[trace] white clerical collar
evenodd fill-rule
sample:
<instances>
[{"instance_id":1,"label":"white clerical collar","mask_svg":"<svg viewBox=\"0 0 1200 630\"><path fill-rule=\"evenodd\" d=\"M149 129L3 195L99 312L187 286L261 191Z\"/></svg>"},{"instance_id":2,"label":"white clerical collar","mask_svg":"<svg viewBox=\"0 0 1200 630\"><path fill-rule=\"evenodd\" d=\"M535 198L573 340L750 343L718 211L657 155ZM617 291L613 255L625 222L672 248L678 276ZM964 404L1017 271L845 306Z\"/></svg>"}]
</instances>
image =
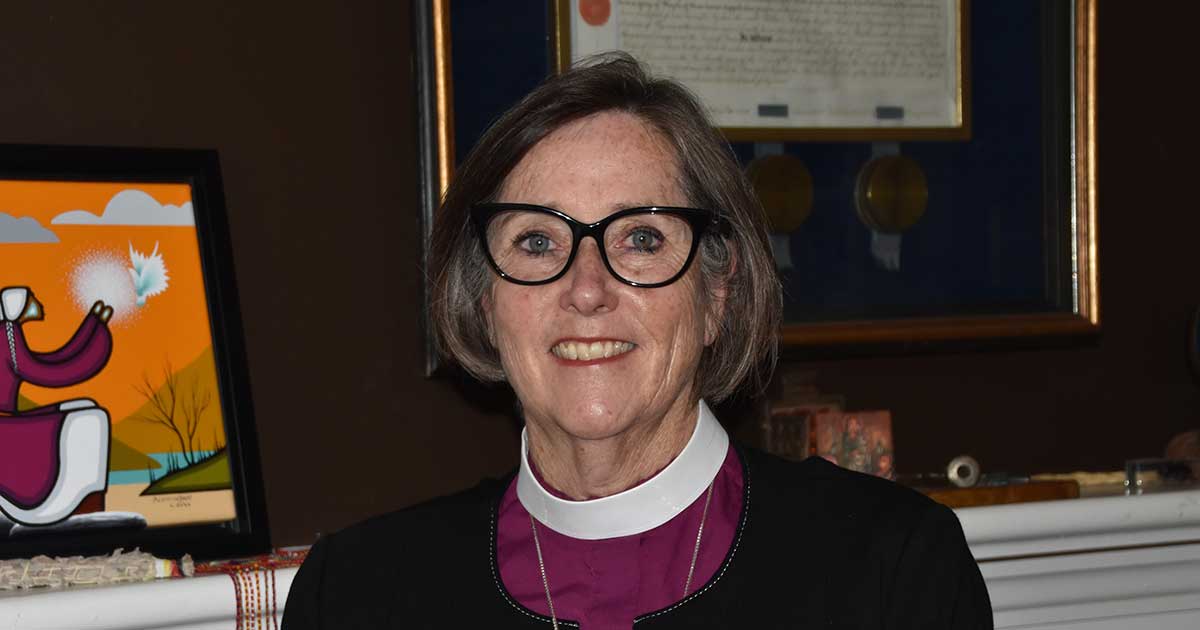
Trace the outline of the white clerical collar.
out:
<instances>
[{"instance_id":1,"label":"white clerical collar","mask_svg":"<svg viewBox=\"0 0 1200 630\"><path fill-rule=\"evenodd\" d=\"M578 539L593 540L620 537L644 532L666 523L694 502L706 490L721 468L727 455L729 438L704 401L700 401L698 417L692 436L681 452L666 468L644 483L614 495L586 501L571 501L554 496L542 486L530 468L526 430L522 434L521 460L517 483L517 495L525 509L539 521L556 532Z\"/></svg>"}]
</instances>

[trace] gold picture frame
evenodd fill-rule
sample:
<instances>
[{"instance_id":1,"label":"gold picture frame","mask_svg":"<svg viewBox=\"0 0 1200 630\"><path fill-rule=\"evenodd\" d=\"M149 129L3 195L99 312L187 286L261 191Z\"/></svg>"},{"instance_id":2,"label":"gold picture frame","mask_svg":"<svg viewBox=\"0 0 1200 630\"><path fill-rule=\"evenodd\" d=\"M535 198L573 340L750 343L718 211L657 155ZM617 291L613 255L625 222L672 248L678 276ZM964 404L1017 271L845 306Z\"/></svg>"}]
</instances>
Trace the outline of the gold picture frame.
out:
<instances>
[{"instance_id":1,"label":"gold picture frame","mask_svg":"<svg viewBox=\"0 0 1200 630\"><path fill-rule=\"evenodd\" d=\"M422 246L421 259L422 269L428 269L429 245L434 213L440 204L451 179L456 161L455 157L452 67L450 36L449 0L419 0L413 3L414 13L415 70L418 125L418 154L421 173L419 184L420 229ZM425 374L430 377L438 370L440 362L429 316L428 279L422 282L422 307L421 320L425 345Z\"/></svg>"},{"instance_id":2,"label":"gold picture frame","mask_svg":"<svg viewBox=\"0 0 1200 630\"><path fill-rule=\"evenodd\" d=\"M953 73L952 85L945 90L953 96L954 104L950 107L948 124L912 126L882 124L875 126L835 124L825 125L779 126L770 124L770 118L765 119L761 125L721 125L720 115L715 116L725 136L732 141L747 142L818 141L942 141L969 140L971 135L969 31L964 25L970 24L970 0L946 0L954 24L952 37L947 37L950 61L947 66ZM571 5L579 6L580 0L550 0L552 16L552 44L555 66L561 73L575 61L571 47L573 22L578 24L580 11L573 10ZM745 90L740 86L729 88L729 92L742 94ZM706 96L705 90L693 86L703 100ZM728 0L728 8L736 6L736 0ZM785 105L759 105L761 107L788 107ZM840 77L836 84L846 82ZM796 10L793 5L784 10ZM797 97L797 101L809 99ZM724 31L720 35L730 35Z\"/></svg>"},{"instance_id":3,"label":"gold picture frame","mask_svg":"<svg viewBox=\"0 0 1200 630\"><path fill-rule=\"evenodd\" d=\"M1097 214L1097 105L1096 100L1097 0L1072 0L1071 62L1070 169L1069 235L1071 300L1068 311L959 317L922 317L910 319L840 321L821 323L785 324L782 330L783 345L794 347L888 344L910 344L916 342L945 342L1032 337L1066 337L1097 334L1101 330Z\"/></svg>"},{"instance_id":4,"label":"gold picture frame","mask_svg":"<svg viewBox=\"0 0 1200 630\"><path fill-rule=\"evenodd\" d=\"M1096 334L1101 328L1096 210L1097 206L1096 44L1097 0L1066 0L1062 6L1071 13L1069 32L1059 34L1069 40L1069 100L1069 126L1060 155L1069 172L1063 185L1069 199L1062 204L1063 219L1054 236L1061 240L1065 260L1061 270L1055 271L1057 281L1069 286L1069 298L1054 310L959 316L921 316L909 318L874 318L786 323L780 332L784 346L795 348L864 347L984 340L1074 336ZM456 131L452 80L450 0L430 0L414 3L416 22L419 134L422 170L421 189L421 230L427 248L433 213L451 179L455 162L454 147ZM548 2L546 32L550 47L528 41L529 54L546 54L551 71L560 60L555 31L562 32L560 0L542 0ZM806 139L817 141L889 141L897 138L857 138L847 129L828 129ZM432 374L438 365L431 334L427 334L427 373ZM782 137L735 139L780 142ZM541 77L521 77L524 82L532 84ZM964 107L965 122L969 130L969 107ZM963 1L963 11L969 11L969 1ZM971 73L964 67L963 77Z\"/></svg>"}]
</instances>

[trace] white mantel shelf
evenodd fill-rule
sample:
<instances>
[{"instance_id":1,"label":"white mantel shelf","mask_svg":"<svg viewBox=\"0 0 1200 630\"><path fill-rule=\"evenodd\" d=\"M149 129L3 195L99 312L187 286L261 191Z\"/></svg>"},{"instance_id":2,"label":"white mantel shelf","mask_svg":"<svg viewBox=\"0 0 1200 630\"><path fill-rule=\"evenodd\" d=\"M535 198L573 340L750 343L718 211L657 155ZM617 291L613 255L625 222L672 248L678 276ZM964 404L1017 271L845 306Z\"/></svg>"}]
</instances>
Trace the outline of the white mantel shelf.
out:
<instances>
[{"instance_id":1,"label":"white mantel shelf","mask_svg":"<svg viewBox=\"0 0 1200 630\"><path fill-rule=\"evenodd\" d=\"M0 630L233 630L236 626L235 590L231 578L223 574L111 586L44 590L18 594L0 594ZM260 627L251 622L243 627L275 628L280 622L287 593L298 569L287 568L276 570L276 584L278 615L273 625L264 614Z\"/></svg>"},{"instance_id":2,"label":"white mantel shelf","mask_svg":"<svg viewBox=\"0 0 1200 630\"><path fill-rule=\"evenodd\" d=\"M996 627L1029 630L1195 630L1200 627L1200 490L1139 496L1094 498L960 509L956 511L986 581L993 605ZM234 630L234 589L229 576L208 576L111 587L0 595L0 630ZM296 569L282 569L276 573L277 603L281 614Z\"/></svg>"},{"instance_id":3,"label":"white mantel shelf","mask_svg":"<svg viewBox=\"0 0 1200 630\"><path fill-rule=\"evenodd\" d=\"M967 508L956 510L976 559L981 561L1039 554L1058 554L1090 550L1153 545L1176 544L1187 541L1200 542L1200 490L1129 496L1117 496Z\"/></svg>"},{"instance_id":4,"label":"white mantel shelf","mask_svg":"<svg viewBox=\"0 0 1200 630\"><path fill-rule=\"evenodd\" d=\"M1095 630L1200 630L1200 489L1138 496L1118 496L968 508L955 510L989 588L996 627L1048 630L1082 629Z\"/></svg>"}]
</instances>

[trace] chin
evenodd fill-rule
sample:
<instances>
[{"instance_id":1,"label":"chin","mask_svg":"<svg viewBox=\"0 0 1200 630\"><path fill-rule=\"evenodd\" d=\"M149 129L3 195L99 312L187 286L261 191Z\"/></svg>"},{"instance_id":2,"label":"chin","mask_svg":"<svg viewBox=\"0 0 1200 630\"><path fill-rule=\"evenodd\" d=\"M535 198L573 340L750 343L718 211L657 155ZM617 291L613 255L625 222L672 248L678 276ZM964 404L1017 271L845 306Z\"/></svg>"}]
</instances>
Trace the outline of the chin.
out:
<instances>
[{"instance_id":1,"label":"chin","mask_svg":"<svg viewBox=\"0 0 1200 630\"><path fill-rule=\"evenodd\" d=\"M622 433L636 422L636 417L631 417L623 409L616 409L605 400L595 400L571 406L570 408L557 410L549 419L565 432L574 437L581 439L595 440L608 438Z\"/></svg>"},{"instance_id":2,"label":"chin","mask_svg":"<svg viewBox=\"0 0 1200 630\"><path fill-rule=\"evenodd\" d=\"M545 428L555 427L569 436L583 440L601 440L620 435L641 424L653 424L669 414L671 405L664 397L663 387L647 388L647 383L665 383L667 388L674 392L674 384L668 371L651 369L638 360L638 352L625 354L622 362L588 366L561 366L558 359L550 356L551 365L543 372L526 372L537 376L523 381L537 384L516 390L525 408L527 422L531 420Z\"/></svg>"}]
</instances>

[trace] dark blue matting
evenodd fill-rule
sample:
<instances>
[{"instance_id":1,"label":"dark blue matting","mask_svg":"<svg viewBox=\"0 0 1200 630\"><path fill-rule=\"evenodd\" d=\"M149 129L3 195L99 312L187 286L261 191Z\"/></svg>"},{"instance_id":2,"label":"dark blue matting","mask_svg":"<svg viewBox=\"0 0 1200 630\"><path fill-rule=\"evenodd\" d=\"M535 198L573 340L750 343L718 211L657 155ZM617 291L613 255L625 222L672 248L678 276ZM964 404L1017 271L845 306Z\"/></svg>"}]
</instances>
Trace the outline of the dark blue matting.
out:
<instances>
[{"instance_id":1,"label":"dark blue matting","mask_svg":"<svg viewBox=\"0 0 1200 630\"><path fill-rule=\"evenodd\" d=\"M976 0L972 2L970 31L972 134L970 141L903 142L899 152L918 161L926 173L930 193L928 209L921 221L902 236L900 270L885 271L870 254L871 232L857 218L853 204L856 175L872 155L871 143L786 143L783 150L804 160L814 177L814 210L808 221L788 238L793 268L783 271L787 320L797 322L884 318L1068 311L1070 302L1052 278L1063 257L1058 235L1047 233L1047 203L1045 171L1063 172L1062 164L1045 164L1047 136L1064 133L1065 118L1049 124L1043 114L1046 62L1043 40L1047 12L1040 0ZM456 150L460 159L493 120L539 82L552 69L548 0L515 0L496 2L455 0L451 15ZM754 157L754 145L736 142L734 150L744 164ZM1066 204L1065 199L1051 199L1050 206Z\"/></svg>"}]
</instances>

